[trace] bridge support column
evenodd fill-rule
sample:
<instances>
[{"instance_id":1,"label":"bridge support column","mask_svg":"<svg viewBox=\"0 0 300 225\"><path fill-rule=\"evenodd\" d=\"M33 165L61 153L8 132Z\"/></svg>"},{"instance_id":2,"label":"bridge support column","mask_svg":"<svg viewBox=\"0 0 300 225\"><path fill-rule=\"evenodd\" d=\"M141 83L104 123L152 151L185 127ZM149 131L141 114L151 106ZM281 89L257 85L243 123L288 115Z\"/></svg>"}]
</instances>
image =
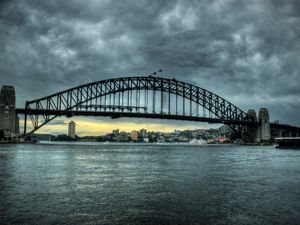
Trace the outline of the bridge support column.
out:
<instances>
[{"instance_id":1,"label":"bridge support column","mask_svg":"<svg viewBox=\"0 0 300 225\"><path fill-rule=\"evenodd\" d=\"M258 138L258 128L255 126L251 126L247 127L247 139L249 143L256 143ZM253 117L254 118L254 122L257 122L257 116L255 110L251 109L249 109L247 113Z\"/></svg>"},{"instance_id":2,"label":"bridge support column","mask_svg":"<svg viewBox=\"0 0 300 225\"><path fill-rule=\"evenodd\" d=\"M27 131L26 133L27 127L27 112L25 112L24 119L24 134L23 132L24 136L25 138L26 136Z\"/></svg>"},{"instance_id":3,"label":"bridge support column","mask_svg":"<svg viewBox=\"0 0 300 225\"><path fill-rule=\"evenodd\" d=\"M17 113L15 116L15 132L18 137L20 134L19 119L19 117Z\"/></svg>"},{"instance_id":4,"label":"bridge support column","mask_svg":"<svg viewBox=\"0 0 300 225\"><path fill-rule=\"evenodd\" d=\"M258 117L260 125L259 124L258 133L258 137L259 141L267 141L271 139L270 128L269 114L267 109L265 108L261 108L259 112L259 117Z\"/></svg>"},{"instance_id":5,"label":"bridge support column","mask_svg":"<svg viewBox=\"0 0 300 225\"><path fill-rule=\"evenodd\" d=\"M16 137L16 123L15 102L15 90L13 86L2 86L0 96L0 129L1 135L0 133L0 138L4 138L11 139Z\"/></svg>"},{"instance_id":6,"label":"bridge support column","mask_svg":"<svg viewBox=\"0 0 300 225\"><path fill-rule=\"evenodd\" d=\"M28 114L27 116L28 110L28 102L26 101L25 107L24 122L24 133L23 134L24 138L26 138L27 130L27 118Z\"/></svg>"}]
</instances>

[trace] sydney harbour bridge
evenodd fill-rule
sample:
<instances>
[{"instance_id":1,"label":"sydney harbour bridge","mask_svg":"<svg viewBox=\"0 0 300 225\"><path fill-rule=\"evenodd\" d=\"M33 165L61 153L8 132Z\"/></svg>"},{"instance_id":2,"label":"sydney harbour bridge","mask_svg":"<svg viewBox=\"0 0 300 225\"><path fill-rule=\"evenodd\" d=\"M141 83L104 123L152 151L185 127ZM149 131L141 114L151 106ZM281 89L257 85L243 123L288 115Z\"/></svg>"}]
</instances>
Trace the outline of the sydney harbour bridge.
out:
<instances>
[{"instance_id":1,"label":"sydney harbour bridge","mask_svg":"<svg viewBox=\"0 0 300 225\"><path fill-rule=\"evenodd\" d=\"M150 75L150 76L123 77L103 80L85 84L30 101L26 101L25 108L15 108L15 114L24 114L24 131L22 135L26 137L30 135L51 121L60 116L102 116L114 118L114 119L122 117L143 118L181 120L200 122L219 123L225 124L232 128L235 134L241 138L246 142L254 142L260 139L269 139L273 136L299 136L300 132L300 128L294 126L276 123L270 123L267 109L261 109L258 116L254 110L249 110L246 112L220 96L203 88L182 81ZM0 108L4 108L5 102L0 102ZM30 120L32 125L27 124Z\"/></svg>"}]
</instances>

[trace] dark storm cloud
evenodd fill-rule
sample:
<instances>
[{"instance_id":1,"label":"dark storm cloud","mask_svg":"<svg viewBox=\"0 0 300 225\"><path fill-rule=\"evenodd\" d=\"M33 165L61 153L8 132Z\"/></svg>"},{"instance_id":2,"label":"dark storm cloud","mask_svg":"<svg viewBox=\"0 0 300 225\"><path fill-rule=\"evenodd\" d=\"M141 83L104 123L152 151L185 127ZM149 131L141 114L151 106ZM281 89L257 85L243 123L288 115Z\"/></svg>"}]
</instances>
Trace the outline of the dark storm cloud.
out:
<instances>
[{"instance_id":1,"label":"dark storm cloud","mask_svg":"<svg viewBox=\"0 0 300 225\"><path fill-rule=\"evenodd\" d=\"M300 125L300 99L300 43L300 3L296 0L258 0L248 1L244 0L166 1L111 1L107 0L99 1L41 1L36 0L20 1L1 1L0 8L0 76L1 84L13 84L16 88L20 107L26 99L33 99L80 84L115 76L146 75L160 68L164 70L163 75L194 83L226 98L243 109L265 107L270 109L272 118Z\"/></svg>"}]
</instances>

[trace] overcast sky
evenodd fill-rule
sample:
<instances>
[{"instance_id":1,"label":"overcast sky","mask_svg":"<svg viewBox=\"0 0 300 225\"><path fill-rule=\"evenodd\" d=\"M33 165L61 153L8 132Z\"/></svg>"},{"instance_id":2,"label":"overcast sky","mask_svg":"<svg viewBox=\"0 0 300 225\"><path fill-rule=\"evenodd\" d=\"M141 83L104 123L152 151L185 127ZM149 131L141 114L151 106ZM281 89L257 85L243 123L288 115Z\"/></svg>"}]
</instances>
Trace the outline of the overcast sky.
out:
<instances>
[{"instance_id":1,"label":"overcast sky","mask_svg":"<svg viewBox=\"0 0 300 225\"><path fill-rule=\"evenodd\" d=\"M114 77L137 75L148 75L162 68L164 77L172 77L195 84L218 94L246 111L250 108L258 109L263 106L269 108L271 120L279 120L285 123L300 125L300 0L190 0L174 1L124 0L120 1L104 0L45 1L41 0L0 0L0 84L14 85L16 89L18 106L22 108L26 99L31 100L68 88L93 81Z\"/></svg>"}]
</instances>

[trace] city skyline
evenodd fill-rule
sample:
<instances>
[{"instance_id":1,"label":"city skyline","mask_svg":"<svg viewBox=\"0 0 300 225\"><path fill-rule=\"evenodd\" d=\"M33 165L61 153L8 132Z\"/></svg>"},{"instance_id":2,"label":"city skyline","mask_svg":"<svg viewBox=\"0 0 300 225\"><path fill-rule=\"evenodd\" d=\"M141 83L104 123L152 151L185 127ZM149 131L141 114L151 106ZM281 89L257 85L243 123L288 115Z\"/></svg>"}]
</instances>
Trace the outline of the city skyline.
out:
<instances>
[{"instance_id":1,"label":"city skyline","mask_svg":"<svg viewBox=\"0 0 300 225\"><path fill-rule=\"evenodd\" d=\"M155 143L179 143L202 144L226 144L230 143L239 142L239 139L237 139L232 131L229 126L223 125L215 129L209 128L211 129L176 130L170 131L158 131L148 130L143 128L139 130L132 130L129 132L124 131L119 129L115 129L103 135L96 135L80 136L75 133L75 125L74 120L68 123L69 128L67 133L55 135L51 134L35 134L31 137L39 141L68 141L75 142L73 141L82 142L102 142L106 143L113 142L126 142Z\"/></svg>"},{"instance_id":2,"label":"city skyline","mask_svg":"<svg viewBox=\"0 0 300 225\"><path fill-rule=\"evenodd\" d=\"M80 120L81 117L73 117L72 119L76 124L76 134L80 136L100 135L104 135L112 131L112 130L119 129L126 132L130 132L133 130L138 130L143 129L159 132L171 132L175 130L185 130L204 129L217 128L223 125L221 124L213 124L199 123L199 126L194 123L195 122L178 121L177 124L164 124L166 120L151 120L154 121L161 121L159 122L150 124L146 123L139 123L129 122L125 118L119 119L122 121L109 119L105 124L101 119L97 122L93 119L88 119ZM43 127L37 131L37 133L44 134L52 134L56 135L61 134L67 134L68 130L68 123L72 120L68 119L56 119L51 123ZM141 122L145 119L140 119ZM113 123L109 121L109 120L113 121ZM22 126L22 120L21 123Z\"/></svg>"}]
</instances>

